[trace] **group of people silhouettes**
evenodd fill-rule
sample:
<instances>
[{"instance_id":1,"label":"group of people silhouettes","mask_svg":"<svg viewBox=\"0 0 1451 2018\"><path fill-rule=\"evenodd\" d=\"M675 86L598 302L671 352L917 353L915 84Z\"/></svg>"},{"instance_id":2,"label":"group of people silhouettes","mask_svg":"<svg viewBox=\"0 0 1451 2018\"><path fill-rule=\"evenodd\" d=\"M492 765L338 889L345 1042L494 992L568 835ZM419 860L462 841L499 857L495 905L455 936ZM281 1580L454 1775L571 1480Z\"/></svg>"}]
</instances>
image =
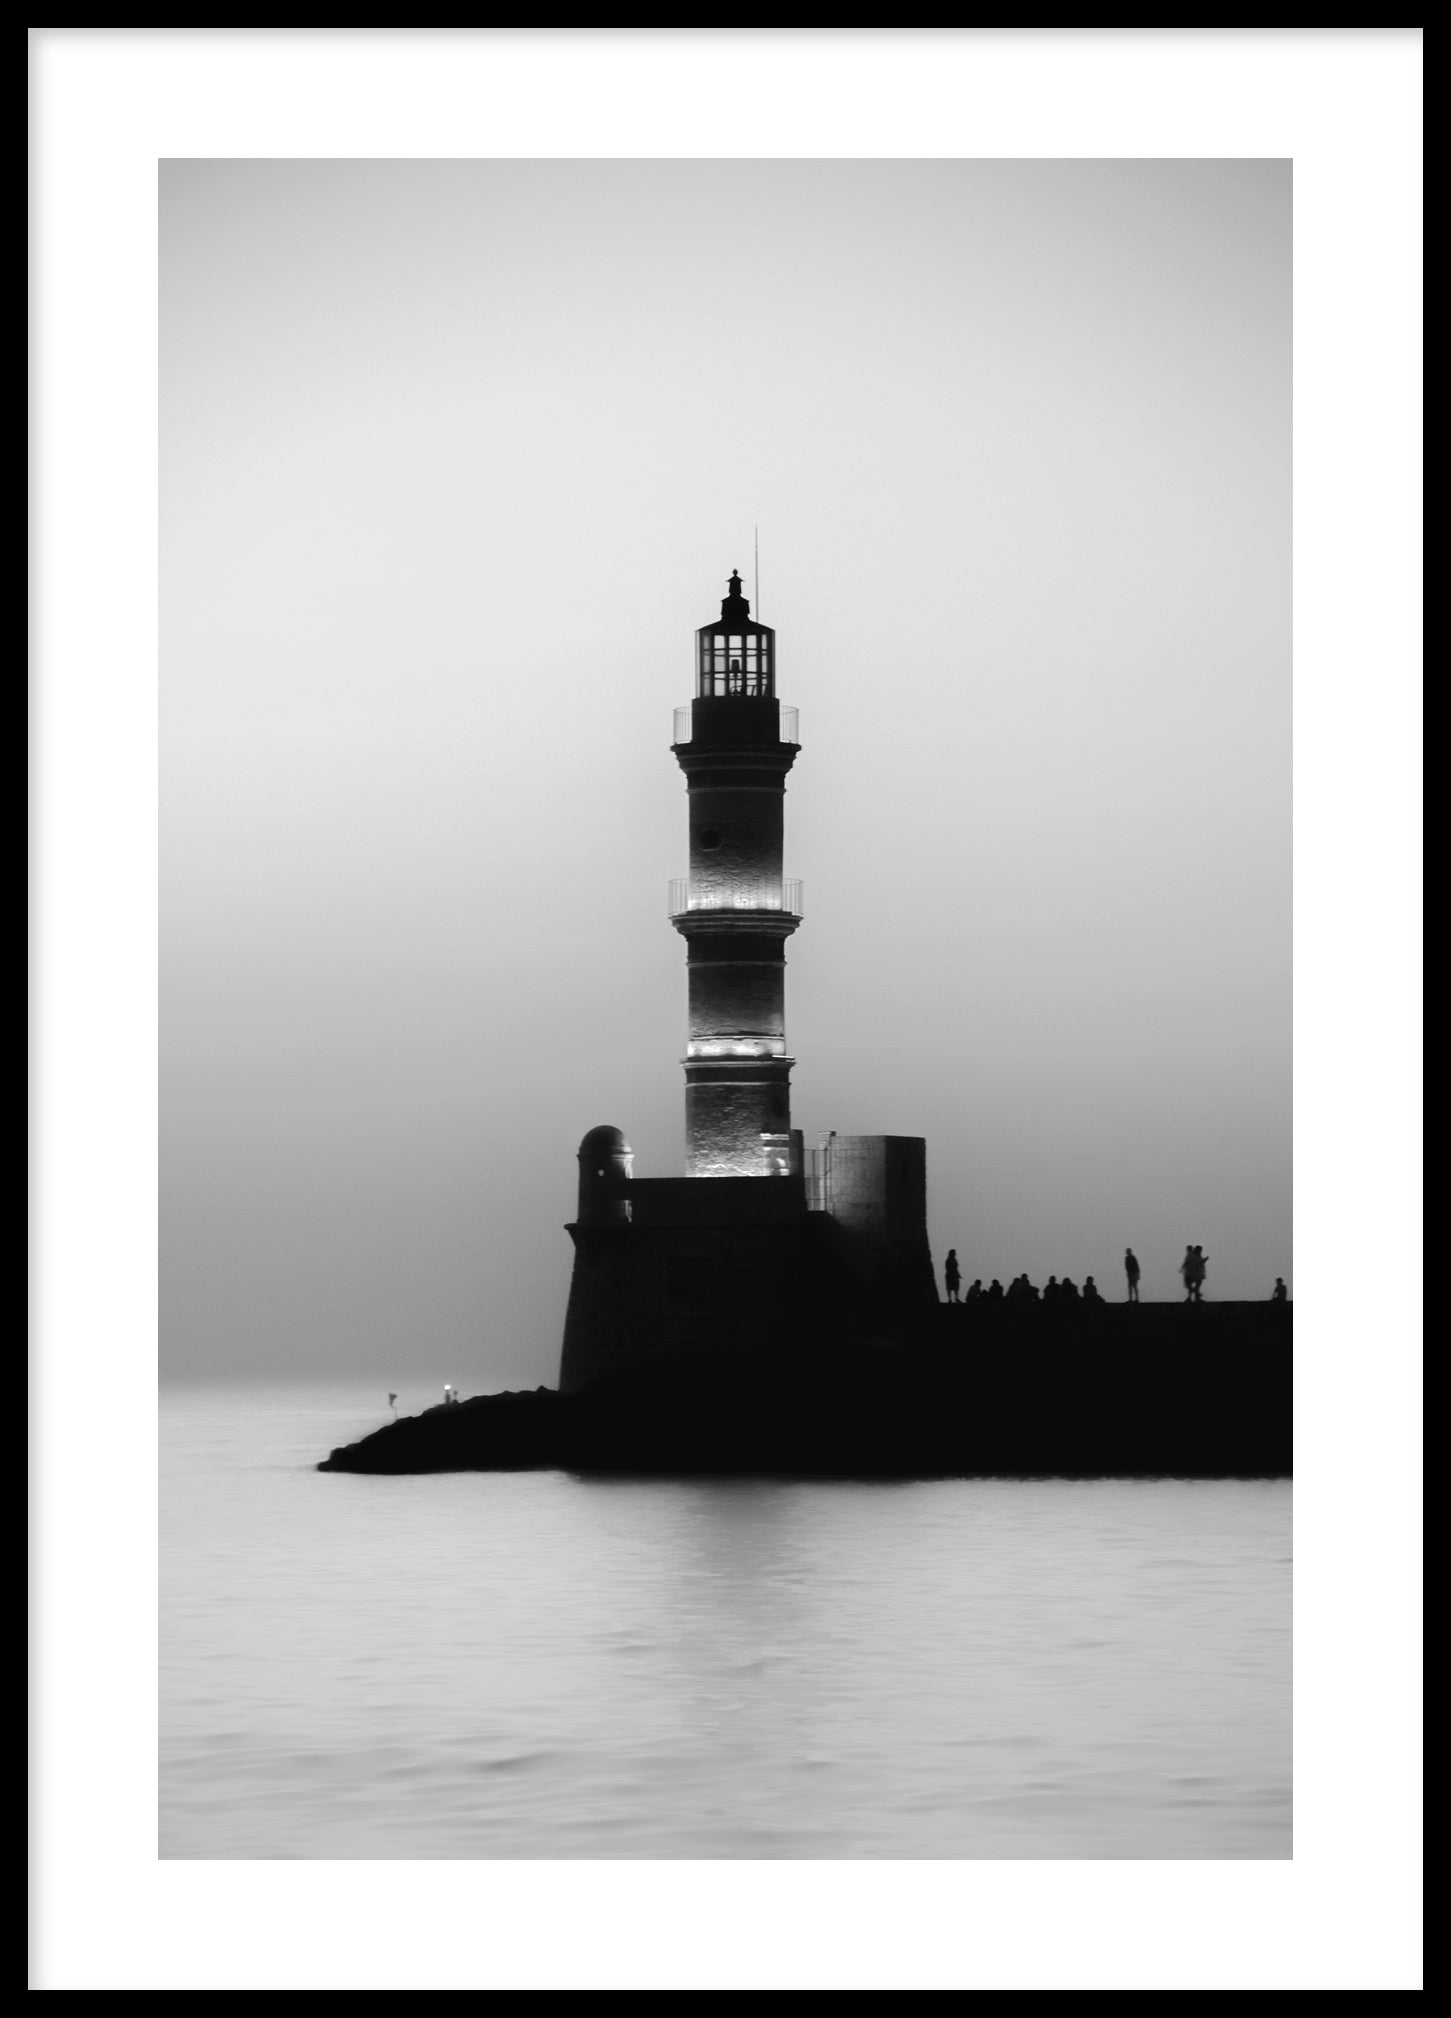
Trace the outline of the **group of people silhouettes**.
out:
<instances>
[{"instance_id":1,"label":"group of people silhouettes","mask_svg":"<svg viewBox=\"0 0 1451 2018\"><path fill-rule=\"evenodd\" d=\"M944 1272L947 1303L954 1304L972 1301L1104 1302L1092 1275L1086 1277L1081 1289L1069 1278L1050 1277L1041 1291L1030 1280L1026 1272L1013 1280L1006 1289L996 1277L985 1287L979 1278L961 1291L962 1272L955 1248L945 1257ZM1202 1245L1189 1245L1179 1269L1189 1302L1200 1303L1208 1264ZM1141 1266L1131 1247L1125 1250L1126 1301L1138 1303ZM1277 1277L1270 1301L1288 1302L1288 1291L1282 1277Z\"/></svg>"},{"instance_id":2,"label":"group of people silhouettes","mask_svg":"<svg viewBox=\"0 0 1451 2018\"><path fill-rule=\"evenodd\" d=\"M960 1291L961 1277L954 1250L949 1255L944 1271L947 1287L947 1301L954 1303L982 1300L993 1301L1041 1301L1045 1303L1069 1301L1103 1302L1103 1298L1092 1276L1086 1277L1081 1289L1069 1278L1050 1276L1046 1285L1040 1290L1025 1273L1014 1279L1006 1288L995 1278L985 1286L980 1279L975 1279L964 1293Z\"/></svg>"}]
</instances>

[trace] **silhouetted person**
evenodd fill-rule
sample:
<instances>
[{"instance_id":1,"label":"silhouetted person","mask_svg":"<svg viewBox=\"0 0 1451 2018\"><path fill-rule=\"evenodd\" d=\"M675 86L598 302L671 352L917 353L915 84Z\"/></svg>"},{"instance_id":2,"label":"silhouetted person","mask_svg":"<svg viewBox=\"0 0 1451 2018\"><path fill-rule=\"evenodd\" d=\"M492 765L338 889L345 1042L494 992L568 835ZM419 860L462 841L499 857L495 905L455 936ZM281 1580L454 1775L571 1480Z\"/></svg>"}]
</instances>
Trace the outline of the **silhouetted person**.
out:
<instances>
[{"instance_id":1,"label":"silhouetted person","mask_svg":"<svg viewBox=\"0 0 1451 2018\"><path fill-rule=\"evenodd\" d=\"M1124 1264L1127 1283L1127 1301L1134 1303L1139 1301L1140 1264L1131 1249L1125 1249Z\"/></svg>"},{"instance_id":2,"label":"silhouetted person","mask_svg":"<svg viewBox=\"0 0 1451 2018\"><path fill-rule=\"evenodd\" d=\"M982 1296L983 1290L981 1279L975 1279L966 1292L965 1301L979 1300Z\"/></svg>"},{"instance_id":3,"label":"silhouetted person","mask_svg":"<svg viewBox=\"0 0 1451 2018\"><path fill-rule=\"evenodd\" d=\"M1079 1292L1076 1285L1068 1278L1064 1278L1059 1287L1059 1293L1061 1298L1066 1301L1079 1299Z\"/></svg>"},{"instance_id":4,"label":"silhouetted person","mask_svg":"<svg viewBox=\"0 0 1451 2018\"><path fill-rule=\"evenodd\" d=\"M1020 1276L1013 1279L1009 1285L1005 1295L1007 1300L1022 1301L1025 1293L1025 1277Z\"/></svg>"},{"instance_id":5,"label":"silhouetted person","mask_svg":"<svg viewBox=\"0 0 1451 2018\"><path fill-rule=\"evenodd\" d=\"M1274 1288L1272 1292L1271 1301L1278 1303L1284 1303L1288 1301L1288 1292L1283 1278L1277 1277Z\"/></svg>"},{"instance_id":6,"label":"silhouetted person","mask_svg":"<svg viewBox=\"0 0 1451 2018\"><path fill-rule=\"evenodd\" d=\"M1055 1302L1060 1298L1060 1288L1056 1276L1050 1275L1044 1287L1042 1294L1042 1299L1045 1304Z\"/></svg>"},{"instance_id":7,"label":"silhouetted person","mask_svg":"<svg viewBox=\"0 0 1451 2018\"><path fill-rule=\"evenodd\" d=\"M944 1266L944 1274L947 1303L959 1303L959 1291L961 1276L955 1248L948 1252Z\"/></svg>"},{"instance_id":8,"label":"silhouetted person","mask_svg":"<svg viewBox=\"0 0 1451 2018\"><path fill-rule=\"evenodd\" d=\"M1082 1291L1082 1297L1085 1302L1102 1303L1103 1299L1097 1287L1093 1275L1087 1275Z\"/></svg>"},{"instance_id":9,"label":"silhouetted person","mask_svg":"<svg viewBox=\"0 0 1451 2018\"><path fill-rule=\"evenodd\" d=\"M1192 1245L1186 1249L1185 1258L1180 1268L1186 1287L1186 1300L1196 1302L1202 1300L1202 1286L1206 1275L1207 1261L1200 1246Z\"/></svg>"},{"instance_id":10,"label":"silhouetted person","mask_svg":"<svg viewBox=\"0 0 1451 2018\"><path fill-rule=\"evenodd\" d=\"M1000 1281L994 1277L983 1296L988 1300L1003 1300L1005 1295L1003 1287Z\"/></svg>"},{"instance_id":11,"label":"silhouetted person","mask_svg":"<svg viewBox=\"0 0 1451 2018\"><path fill-rule=\"evenodd\" d=\"M1028 1301L1038 1301L1040 1296L1040 1290L1033 1284L1025 1273L1022 1278L1024 1298Z\"/></svg>"}]
</instances>

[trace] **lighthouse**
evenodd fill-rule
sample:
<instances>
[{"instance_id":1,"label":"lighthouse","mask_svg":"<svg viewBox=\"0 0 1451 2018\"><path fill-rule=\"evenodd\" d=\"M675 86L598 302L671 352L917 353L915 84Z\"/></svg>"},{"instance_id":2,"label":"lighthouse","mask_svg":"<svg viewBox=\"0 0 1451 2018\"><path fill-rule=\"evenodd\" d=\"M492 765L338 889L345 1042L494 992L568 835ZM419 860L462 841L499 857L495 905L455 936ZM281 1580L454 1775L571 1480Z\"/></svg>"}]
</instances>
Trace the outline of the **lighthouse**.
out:
<instances>
[{"instance_id":1,"label":"lighthouse","mask_svg":"<svg viewBox=\"0 0 1451 2018\"><path fill-rule=\"evenodd\" d=\"M784 800L787 776L798 753L797 714L776 698L776 633L752 617L738 571L732 573L718 619L696 631L696 698L676 713L673 752L685 776L688 804L688 876L671 884L670 919L687 943L688 1029L685 1060L686 1175L698 1178L787 1176L801 1169L801 1151L790 1125L790 1072L785 1033L785 943L801 922L800 883L784 876Z\"/></svg>"},{"instance_id":2,"label":"lighthouse","mask_svg":"<svg viewBox=\"0 0 1451 2018\"><path fill-rule=\"evenodd\" d=\"M910 1328L936 1300L927 1240L925 1143L918 1137L827 1135L808 1159L791 1121L785 1006L785 945L801 923L801 885L784 874L785 782L799 752L798 714L777 699L776 633L751 615L738 572L731 574L719 617L694 633L694 699L675 710L672 753L684 776L687 799L687 875L670 884L669 918L686 945L685 1175L636 1176L634 1150L618 1126L591 1126L579 1144L577 1213L567 1229L575 1249L559 1380L566 1393L723 1362L761 1365L784 1353L831 1352L854 1340L881 1343Z\"/></svg>"}]
</instances>

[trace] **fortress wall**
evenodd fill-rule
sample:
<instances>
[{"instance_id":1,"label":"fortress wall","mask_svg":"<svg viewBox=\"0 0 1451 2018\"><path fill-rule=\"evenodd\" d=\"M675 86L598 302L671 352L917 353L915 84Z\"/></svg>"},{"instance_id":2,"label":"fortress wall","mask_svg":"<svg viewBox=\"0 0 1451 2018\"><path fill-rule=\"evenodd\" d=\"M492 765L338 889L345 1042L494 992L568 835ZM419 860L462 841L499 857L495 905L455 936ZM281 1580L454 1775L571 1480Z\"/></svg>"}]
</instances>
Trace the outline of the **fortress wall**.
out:
<instances>
[{"instance_id":1,"label":"fortress wall","mask_svg":"<svg viewBox=\"0 0 1451 2018\"><path fill-rule=\"evenodd\" d=\"M576 1250L560 1375L561 1389L574 1393L663 1362L675 1364L722 1355L827 1353L864 1338L886 1343L894 1338L901 1314L895 1286L881 1282L873 1259L823 1215L806 1215L799 1184L789 1179L739 1181L756 1192L761 1209L751 1215L669 1223L673 1188L726 1191L731 1180L664 1180L638 1200L642 1215L624 1226L570 1226Z\"/></svg>"}]
</instances>

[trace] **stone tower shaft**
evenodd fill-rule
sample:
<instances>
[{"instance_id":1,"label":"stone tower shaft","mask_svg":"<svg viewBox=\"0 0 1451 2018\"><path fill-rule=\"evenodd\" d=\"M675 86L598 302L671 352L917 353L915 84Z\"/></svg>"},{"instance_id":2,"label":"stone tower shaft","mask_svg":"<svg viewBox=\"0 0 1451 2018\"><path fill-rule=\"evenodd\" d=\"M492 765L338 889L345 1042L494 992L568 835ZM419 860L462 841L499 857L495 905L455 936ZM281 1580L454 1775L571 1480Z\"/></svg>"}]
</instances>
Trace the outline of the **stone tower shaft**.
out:
<instances>
[{"instance_id":1,"label":"stone tower shaft","mask_svg":"<svg viewBox=\"0 0 1451 2018\"><path fill-rule=\"evenodd\" d=\"M792 1148L784 1013L785 941L800 923L799 885L783 877L784 781L797 753L795 710L783 710L775 695L775 631L752 620L735 573L718 621L697 632L697 696L689 709L677 710L675 754L686 777L689 814L689 879L672 887L671 920L686 940L689 1010L685 1080L688 1177L785 1176L798 1164Z\"/></svg>"}]
</instances>

